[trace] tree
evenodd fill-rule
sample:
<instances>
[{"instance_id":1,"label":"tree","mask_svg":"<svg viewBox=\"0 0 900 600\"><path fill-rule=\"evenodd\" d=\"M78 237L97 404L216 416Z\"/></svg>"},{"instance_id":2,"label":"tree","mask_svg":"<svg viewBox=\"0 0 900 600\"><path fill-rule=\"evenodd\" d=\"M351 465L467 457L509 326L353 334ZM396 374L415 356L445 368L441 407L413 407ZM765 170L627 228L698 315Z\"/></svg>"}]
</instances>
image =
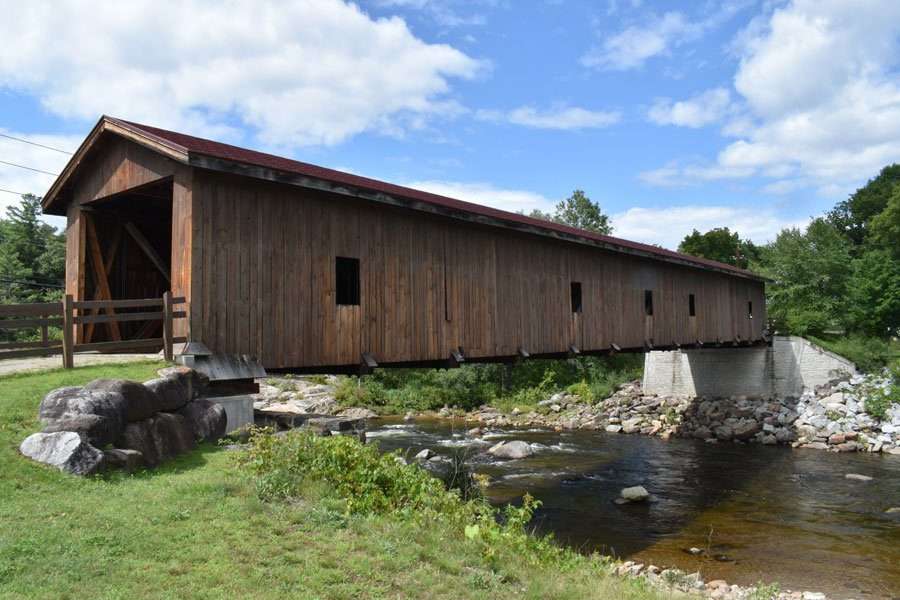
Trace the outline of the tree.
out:
<instances>
[{"instance_id":1,"label":"tree","mask_svg":"<svg viewBox=\"0 0 900 600\"><path fill-rule=\"evenodd\" d=\"M891 251L895 260L900 260L900 183L894 187L893 192L886 206L882 212L872 218L870 222L870 234L873 243L886 250Z\"/></svg>"},{"instance_id":2,"label":"tree","mask_svg":"<svg viewBox=\"0 0 900 600\"><path fill-rule=\"evenodd\" d=\"M849 279L847 289L847 319L849 329L872 336L885 337L900 330L900 263L888 249L876 248L868 250L852 262L852 273Z\"/></svg>"},{"instance_id":3,"label":"tree","mask_svg":"<svg viewBox=\"0 0 900 600\"><path fill-rule=\"evenodd\" d=\"M554 217L556 221L570 226L605 235L611 234L613 229L609 221L609 217L603 213L599 205L588 198L582 190L576 189L570 197L558 203Z\"/></svg>"},{"instance_id":4,"label":"tree","mask_svg":"<svg viewBox=\"0 0 900 600\"><path fill-rule=\"evenodd\" d=\"M741 240L737 232L731 232L728 227L713 229L701 234L696 228L679 244L678 251L693 256L714 260L743 268L748 268L750 262L758 257L757 247L750 240Z\"/></svg>"},{"instance_id":5,"label":"tree","mask_svg":"<svg viewBox=\"0 0 900 600\"><path fill-rule=\"evenodd\" d=\"M883 168L878 176L868 181L866 185L854 192L848 199L837 204L833 210L828 213L827 220L855 246L860 246L865 242L869 232L870 221L885 210L897 184L900 183L900 164L893 164Z\"/></svg>"},{"instance_id":6,"label":"tree","mask_svg":"<svg viewBox=\"0 0 900 600\"><path fill-rule=\"evenodd\" d=\"M604 235L612 234L613 229L608 216L603 213L599 205L591 200L582 190L576 189L571 196L557 204L553 214L547 213L534 209L529 215L530 217L558 223Z\"/></svg>"},{"instance_id":7,"label":"tree","mask_svg":"<svg viewBox=\"0 0 900 600\"><path fill-rule=\"evenodd\" d=\"M0 222L0 281L3 301L13 303L46 301L59 297L61 293L57 286L63 281L65 269L65 247L64 236L56 232L55 228L40 220L41 209L40 198L29 194L21 197L20 205L7 208L7 218Z\"/></svg>"},{"instance_id":8,"label":"tree","mask_svg":"<svg viewBox=\"0 0 900 600\"><path fill-rule=\"evenodd\" d=\"M848 320L846 313L847 302L846 296L851 270L850 244L826 219L819 218L813 221L804 233L795 228L783 230L772 243L760 249L760 257L753 267L773 280L767 284L768 312L779 330L802 334L820 334L844 326Z\"/></svg>"}]
</instances>

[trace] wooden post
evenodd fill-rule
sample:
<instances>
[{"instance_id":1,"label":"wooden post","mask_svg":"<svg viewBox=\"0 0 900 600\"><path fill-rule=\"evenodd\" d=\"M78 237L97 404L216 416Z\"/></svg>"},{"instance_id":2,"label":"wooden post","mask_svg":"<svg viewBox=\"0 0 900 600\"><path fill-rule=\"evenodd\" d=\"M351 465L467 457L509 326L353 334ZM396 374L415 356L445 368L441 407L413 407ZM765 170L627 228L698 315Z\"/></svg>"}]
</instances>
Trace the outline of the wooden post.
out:
<instances>
[{"instance_id":1,"label":"wooden post","mask_svg":"<svg viewBox=\"0 0 900 600\"><path fill-rule=\"evenodd\" d=\"M172 295L171 291L166 291L163 296L163 331L164 357L166 361L170 362L174 360L173 353L173 310Z\"/></svg>"},{"instance_id":2,"label":"wooden post","mask_svg":"<svg viewBox=\"0 0 900 600\"><path fill-rule=\"evenodd\" d=\"M66 294L63 303L63 367L68 369L74 366L73 354L74 346L73 342L74 328L74 300L72 294Z\"/></svg>"},{"instance_id":3,"label":"wooden post","mask_svg":"<svg viewBox=\"0 0 900 600\"><path fill-rule=\"evenodd\" d=\"M41 342L43 347L45 348L49 346L48 324L45 321L41 326Z\"/></svg>"}]
</instances>

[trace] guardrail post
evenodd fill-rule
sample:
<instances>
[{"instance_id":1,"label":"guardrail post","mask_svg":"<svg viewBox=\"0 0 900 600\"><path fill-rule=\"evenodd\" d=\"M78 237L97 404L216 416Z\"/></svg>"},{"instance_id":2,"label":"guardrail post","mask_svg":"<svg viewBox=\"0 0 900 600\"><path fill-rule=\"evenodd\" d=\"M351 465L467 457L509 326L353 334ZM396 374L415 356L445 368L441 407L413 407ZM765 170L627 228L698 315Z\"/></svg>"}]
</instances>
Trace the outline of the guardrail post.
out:
<instances>
[{"instance_id":1,"label":"guardrail post","mask_svg":"<svg viewBox=\"0 0 900 600\"><path fill-rule=\"evenodd\" d=\"M72 294L66 294L63 301L63 340L62 355L64 368L73 368L74 364L73 355L74 345L73 341L74 327L74 300Z\"/></svg>"},{"instance_id":2,"label":"guardrail post","mask_svg":"<svg viewBox=\"0 0 900 600\"><path fill-rule=\"evenodd\" d=\"M170 362L173 361L173 308L172 295L171 291L166 291L163 296L163 333L164 355L165 360Z\"/></svg>"}]
</instances>

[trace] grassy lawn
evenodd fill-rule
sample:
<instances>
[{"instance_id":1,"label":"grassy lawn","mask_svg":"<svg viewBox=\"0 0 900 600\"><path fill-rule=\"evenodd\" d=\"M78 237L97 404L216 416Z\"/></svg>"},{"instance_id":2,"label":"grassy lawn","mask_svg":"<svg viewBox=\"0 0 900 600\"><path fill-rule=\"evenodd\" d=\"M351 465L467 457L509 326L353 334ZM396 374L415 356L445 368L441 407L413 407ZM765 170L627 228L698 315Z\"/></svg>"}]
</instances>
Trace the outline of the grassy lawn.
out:
<instances>
[{"instance_id":1,"label":"grassy lawn","mask_svg":"<svg viewBox=\"0 0 900 600\"><path fill-rule=\"evenodd\" d=\"M424 528L398 516L348 517L330 502L312 493L293 503L258 501L252 485L235 468L235 452L210 445L152 472L87 479L76 478L26 460L17 453L17 446L28 434L40 428L35 415L42 395L55 387L81 384L98 377L151 379L160 363L127 365L89 367L0 378L0 598L455 598L582 598L645 599L662 597L646 589L644 583L608 577L597 561L577 559L555 567L534 567L513 556L502 556L490 563L460 532L437 526Z\"/></svg>"}]
</instances>

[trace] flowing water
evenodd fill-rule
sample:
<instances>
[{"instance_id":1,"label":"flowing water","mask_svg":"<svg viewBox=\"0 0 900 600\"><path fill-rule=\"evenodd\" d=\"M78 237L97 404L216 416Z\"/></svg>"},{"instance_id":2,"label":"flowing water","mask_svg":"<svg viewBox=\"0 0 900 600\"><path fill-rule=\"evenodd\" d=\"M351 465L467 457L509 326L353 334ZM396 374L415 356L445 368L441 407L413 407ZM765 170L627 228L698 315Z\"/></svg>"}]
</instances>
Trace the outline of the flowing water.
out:
<instances>
[{"instance_id":1,"label":"flowing water","mask_svg":"<svg viewBox=\"0 0 900 600\"><path fill-rule=\"evenodd\" d=\"M721 579L742 585L776 581L784 588L822 591L835 598L900 598L900 513L888 514L885 509L900 506L900 456L845 454L754 445L708 444L700 441L611 434L601 432L499 429L490 431L482 439L466 436L463 424L428 419L407 423L385 419L370 424L369 438L386 450L403 449L412 455L427 447L439 454L466 453L474 469L491 477L487 495L494 503L515 502L527 491L544 503L534 519L538 531L551 532L562 542L586 551L596 550L625 559L701 572L705 580ZM504 439L516 439L542 445L534 457L510 461L495 460L484 452L490 445ZM652 495L649 503L618 505L613 502L623 487L642 484ZM873 477L867 482L846 479L847 472ZM688 553L692 547L704 550L700 556Z\"/></svg>"}]
</instances>

